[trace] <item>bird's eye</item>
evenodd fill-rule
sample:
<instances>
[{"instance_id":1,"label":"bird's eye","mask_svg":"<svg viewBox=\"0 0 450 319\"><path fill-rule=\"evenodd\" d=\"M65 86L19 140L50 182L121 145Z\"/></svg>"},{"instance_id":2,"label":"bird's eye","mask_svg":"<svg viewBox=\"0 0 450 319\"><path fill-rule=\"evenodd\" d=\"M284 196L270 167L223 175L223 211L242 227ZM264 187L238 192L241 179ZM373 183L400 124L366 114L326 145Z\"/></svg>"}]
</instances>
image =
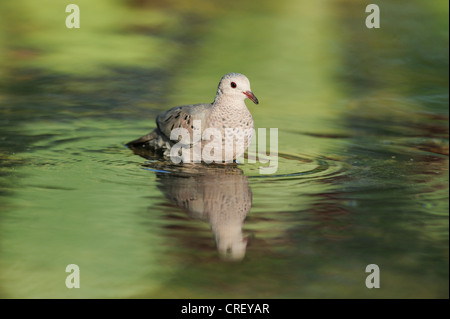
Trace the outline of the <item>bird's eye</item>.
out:
<instances>
[{"instance_id":1,"label":"bird's eye","mask_svg":"<svg viewBox=\"0 0 450 319\"><path fill-rule=\"evenodd\" d=\"M232 88L236 88L237 86L235 82L231 82L231 86Z\"/></svg>"}]
</instances>

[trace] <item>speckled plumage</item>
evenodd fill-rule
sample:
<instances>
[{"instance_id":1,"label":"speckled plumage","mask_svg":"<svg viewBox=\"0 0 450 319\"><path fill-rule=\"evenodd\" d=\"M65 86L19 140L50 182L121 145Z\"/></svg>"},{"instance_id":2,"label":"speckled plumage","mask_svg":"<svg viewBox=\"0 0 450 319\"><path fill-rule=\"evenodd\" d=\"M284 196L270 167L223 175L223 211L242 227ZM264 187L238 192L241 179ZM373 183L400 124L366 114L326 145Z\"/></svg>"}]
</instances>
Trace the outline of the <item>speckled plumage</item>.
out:
<instances>
[{"instance_id":1,"label":"speckled plumage","mask_svg":"<svg viewBox=\"0 0 450 319\"><path fill-rule=\"evenodd\" d=\"M191 149L197 142L202 143L201 147L202 151L207 143L211 143L210 147L216 143L220 143L223 150L221 154L212 152L211 158L215 162L220 162L233 160L242 155L248 147L254 132L254 124L252 116L245 104L244 99L249 98L257 105L258 101L251 90L249 81L245 75L237 73L230 73L223 76L219 84L214 102L207 104L202 104L186 105L175 107L157 116L156 120L157 128L148 134L128 143L128 146L134 148L146 148L157 152L161 152L165 156L169 156L171 147L179 141L170 140L171 130L178 128L183 128L187 130L192 138L194 132L203 134L207 128L213 128L218 130L222 137L222 141L214 141L214 139L206 141L195 141L190 144ZM232 153L225 153L225 137L232 133L234 134L235 142ZM201 124L200 128L194 125L194 121ZM235 147L238 143L242 143L243 147Z\"/></svg>"}]
</instances>

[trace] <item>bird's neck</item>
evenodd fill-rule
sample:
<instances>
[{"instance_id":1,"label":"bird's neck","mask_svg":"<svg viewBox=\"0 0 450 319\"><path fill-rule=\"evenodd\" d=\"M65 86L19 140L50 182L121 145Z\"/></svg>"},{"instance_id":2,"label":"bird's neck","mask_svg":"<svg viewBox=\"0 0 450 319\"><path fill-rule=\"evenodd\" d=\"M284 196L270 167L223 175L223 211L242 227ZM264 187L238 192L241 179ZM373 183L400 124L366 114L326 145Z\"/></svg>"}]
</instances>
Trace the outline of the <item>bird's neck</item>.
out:
<instances>
[{"instance_id":1,"label":"bird's neck","mask_svg":"<svg viewBox=\"0 0 450 319\"><path fill-rule=\"evenodd\" d=\"M212 105L215 109L226 108L232 108L237 110L242 109L246 109L246 106L243 99L240 97L220 94L220 90L216 95L215 99Z\"/></svg>"},{"instance_id":2,"label":"bird's neck","mask_svg":"<svg viewBox=\"0 0 450 319\"><path fill-rule=\"evenodd\" d=\"M213 127L218 125L221 127L226 124L226 126L231 127L238 127L244 122L252 125L253 123L252 117L250 112L244 103L244 99L230 98L230 96L217 98L212 105L211 111L209 115L209 119L210 123L214 123Z\"/></svg>"}]
</instances>

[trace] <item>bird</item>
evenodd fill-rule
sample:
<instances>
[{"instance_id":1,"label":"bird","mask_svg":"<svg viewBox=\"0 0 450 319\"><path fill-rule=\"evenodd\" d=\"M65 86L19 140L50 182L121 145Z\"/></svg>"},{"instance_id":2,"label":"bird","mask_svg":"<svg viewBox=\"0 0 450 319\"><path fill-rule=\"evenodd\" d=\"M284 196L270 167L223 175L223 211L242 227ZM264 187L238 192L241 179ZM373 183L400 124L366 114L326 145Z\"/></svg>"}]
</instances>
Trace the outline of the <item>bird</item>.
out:
<instances>
[{"instance_id":1,"label":"bird","mask_svg":"<svg viewBox=\"0 0 450 319\"><path fill-rule=\"evenodd\" d=\"M208 162L223 163L233 161L244 154L249 145L254 134L254 123L252 115L244 102L247 98L256 104L260 103L250 88L250 82L246 76L240 73L227 73L220 79L214 101L210 103L195 104L176 106L157 116L156 121L157 127L149 133L125 144L130 148L138 151L144 149L160 154L164 157L170 157L176 155L184 162L194 161L199 158L194 158L196 154L201 156L201 161ZM176 133L175 139L170 139L173 129L184 129L189 135L186 141ZM230 142L227 138L232 139L232 149L226 143ZM193 152L185 152L186 156L181 156L186 149Z\"/></svg>"}]
</instances>

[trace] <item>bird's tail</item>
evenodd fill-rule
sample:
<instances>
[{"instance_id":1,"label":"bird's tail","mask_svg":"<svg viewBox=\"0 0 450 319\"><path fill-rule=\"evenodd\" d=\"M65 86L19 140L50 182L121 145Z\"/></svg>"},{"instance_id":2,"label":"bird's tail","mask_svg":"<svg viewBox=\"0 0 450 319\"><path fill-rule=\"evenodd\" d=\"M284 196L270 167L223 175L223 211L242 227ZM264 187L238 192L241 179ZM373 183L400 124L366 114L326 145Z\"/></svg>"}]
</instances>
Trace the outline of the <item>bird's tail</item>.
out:
<instances>
[{"instance_id":1,"label":"bird's tail","mask_svg":"<svg viewBox=\"0 0 450 319\"><path fill-rule=\"evenodd\" d=\"M158 133L159 129L157 127L156 129L146 135L142 136L139 138L131 141L126 144L126 146L130 147L134 147L134 148L146 145L147 144L153 140L157 139L159 135Z\"/></svg>"}]
</instances>

